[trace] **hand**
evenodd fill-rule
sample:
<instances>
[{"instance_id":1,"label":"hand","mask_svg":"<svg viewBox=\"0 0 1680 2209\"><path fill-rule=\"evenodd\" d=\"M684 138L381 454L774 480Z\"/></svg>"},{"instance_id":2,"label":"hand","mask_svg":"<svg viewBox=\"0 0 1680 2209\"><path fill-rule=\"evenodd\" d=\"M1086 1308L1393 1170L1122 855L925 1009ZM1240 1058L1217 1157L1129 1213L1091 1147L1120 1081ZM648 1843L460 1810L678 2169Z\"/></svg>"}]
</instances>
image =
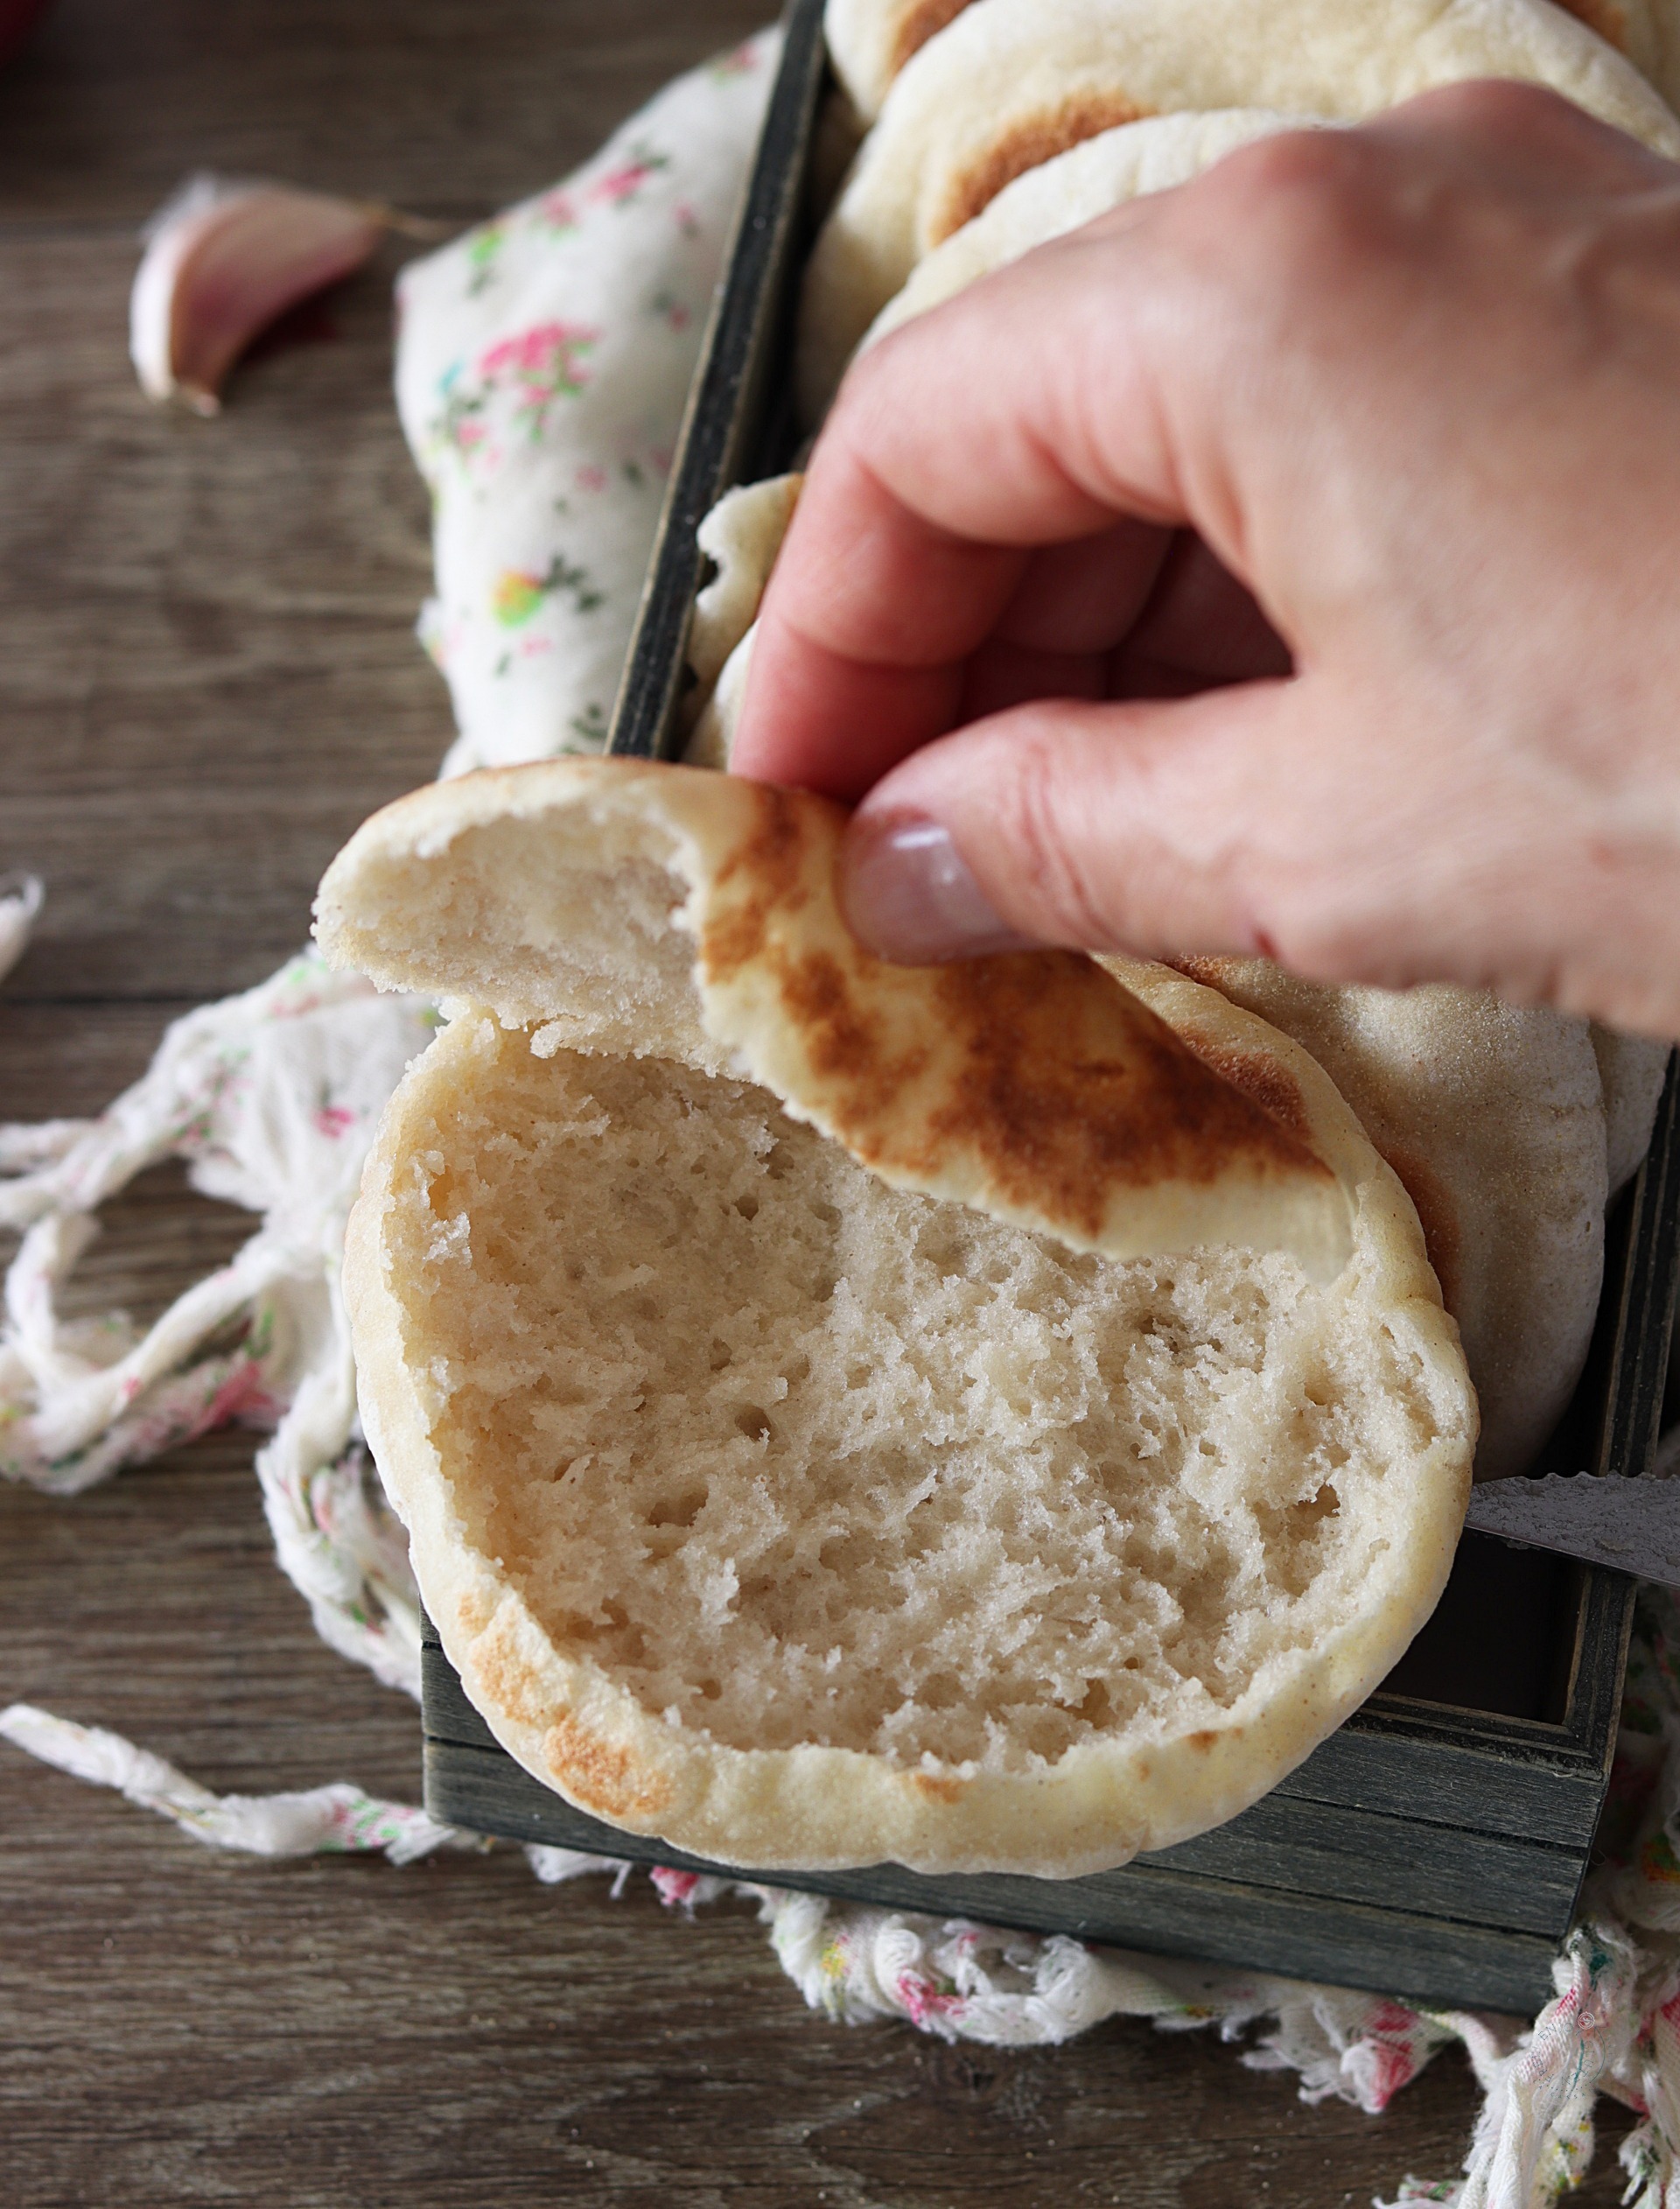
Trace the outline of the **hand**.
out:
<instances>
[{"instance_id":1,"label":"hand","mask_svg":"<svg viewBox=\"0 0 1680 2209\"><path fill-rule=\"evenodd\" d=\"M1240 151L1186 187L1138 201L1013 265L896 334L855 364L822 436L764 604L733 767L863 802L850 832L844 897L858 934L886 956L928 960L1039 940L1152 955L1262 953L1319 980L1452 981L1680 1035L1680 171L1543 91L1494 83L1439 90L1356 130L1281 135Z\"/></svg>"}]
</instances>

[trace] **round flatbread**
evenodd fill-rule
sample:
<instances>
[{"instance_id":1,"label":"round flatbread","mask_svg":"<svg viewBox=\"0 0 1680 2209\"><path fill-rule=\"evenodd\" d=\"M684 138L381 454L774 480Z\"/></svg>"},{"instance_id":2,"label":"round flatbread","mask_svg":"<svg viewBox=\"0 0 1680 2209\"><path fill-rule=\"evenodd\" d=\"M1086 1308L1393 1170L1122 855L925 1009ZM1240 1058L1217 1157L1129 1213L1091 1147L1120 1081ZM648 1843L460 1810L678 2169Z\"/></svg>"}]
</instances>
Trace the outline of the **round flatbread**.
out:
<instances>
[{"instance_id":1,"label":"round flatbread","mask_svg":"<svg viewBox=\"0 0 1680 2209\"><path fill-rule=\"evenodd\" d=\"M899 1861L925 1871L1091 1872L1202 1831L1264 1793L1373 1689L1431 1610L1449 1568L1467 1490L1474 1399L1409 1202L1312 1058L1219 994L1160 967L1124 967L1124 985L1189 1055L1256 1098L1354 1195L1353 1256L1322 1287L1286 1255L1228 1248L1116 1262L976 1207L888 1184L738 1072L735 1050L708 1027L696 876L750 871L774 894L780 865L760 832L775 794L678 769L567 762L478 777L408 800L362 831L323 886L322 935L335 955L475 996L403 1082L381 1129L346 1249L362 1414L444 1645L495 1736L528 1770L594 1814L719 1861L772 1869ZM749 824L731 850L682 827L694 785ZM603 793L588 839L575 833L592 766Z\"/></svg>"},{"instance_id":2,"label":"round flatbread","mask_svg":"<svg viewBox=\"0 0 1680 2209\"><path fill-rule=\"evenodd\" d=\"M966 9L970 0L830 0L825 13L825 30L834 66L859 115L872 122L898 74L915 53ZM1557 0L1557 4L1621 53L1674 105L1680 102L1680 8L1676 0Z\"/></svg>"},{"instance_id":3,"label":"round flatbread","mask_svg":"<svg viewBox=\"0 0 1680 2209\"><path fill-rule=\"evenodd\" d=\"M864 347L1034 249L1133 199L1186 183L1237 148L1279 130L1315 127L1312 119L1283 116L1262 109L1177 113L1121 126L1084 141L1014 179L980 214L918 263L904 287L878 315L862 342Z\"/></svg>"},{"instance_id":4,"label":"round flatbread","mask_svg":"<svg viewBox=\"0 0 1680 2209\"><path fill-rule=\"evenodd\" d=\"M1438 985L1402 992L1306 982L1260 960L1200 959L1185 963L1186 970L1292 1036L1325 1068L1414 1201L1447 1308L1458 1320L1481 1411L1478 1478L1521 1475L1532 1462L1573 1394L1590 1345L1602 1287L1607 1178L1605 1095L1589 1023L1540 1008L1508 1006L1488 993Z\"/></svg>"},{"instance_id":5,"label":"round flatbread","mask_svg":"<svg viewBox=\"0 0 1680 2209\"><path fill-rule=\"evenodd\" d=\"M1495 1478L1527 1470L1569 1401L1585 1363L1601 1294L1606 1203L1635 1169L1648 1146L1670 1055L1668 1045L1614 1033L1541 1009L1510 1007L1485 993L1440 985L1404 992L1304 982L1264 960L1203 959L1183 962L1183 971L1222 992L1304 1046L1327 1071L1415 1202L1447 1308L1458 1322L1482 1411L1477 1476ZM689 754L697 762L724 767L741 707L754 631L749 628L727 663ZM755 543L755 569L767 572L777 547Z\"/></svg>"},{"instance_id":6,"label":"round flatbread","mask_svg":"<svg viewBox=\"0 0 1680 2209\"><path fill-rule=\"evenodd\" d=\"M1541 0L1273 0L1262 9L1244 0L976 0L912 57L897 79L820 234L806 273L798 328L799 399L812 422L871 322L904 284L919 259L974 218L1015 178L1078 143L1126 123L1172 111L1255 107L1354 122L1442 83L1489 76L1543 83L1670 158L1680 157L1680 121L1628 62L1579 23Z\"/></svg>"}]
</instances>

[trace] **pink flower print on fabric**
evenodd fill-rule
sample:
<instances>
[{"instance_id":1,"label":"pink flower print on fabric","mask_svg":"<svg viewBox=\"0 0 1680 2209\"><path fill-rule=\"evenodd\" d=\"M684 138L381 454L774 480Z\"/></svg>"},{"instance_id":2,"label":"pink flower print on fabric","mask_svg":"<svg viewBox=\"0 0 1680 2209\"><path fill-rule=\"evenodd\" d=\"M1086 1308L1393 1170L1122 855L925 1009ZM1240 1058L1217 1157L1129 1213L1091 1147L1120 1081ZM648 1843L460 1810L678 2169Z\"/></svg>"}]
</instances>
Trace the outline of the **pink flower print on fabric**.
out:
<instances>
[{"instance_id":1,"label":"pink flower print on fabric","mask_svg":"<svg viewBox=\"0 0 1680 2209\"><path fill-rule=\"evenodd\" d=\"M581 217L575 200L568 190L559 189L545 193L538 200L533 213L533 220L537 226L557 236L571 234L580 228Z\"/></svg>"},{"instance_id":2,"label":"pink flower print on fabric","mask_svg":"<svg viewBox=\"0 0 1680 2209\"><path fill-rule=\"evenodd\" d=\"M649 1876L663 1904L672 1906L691 1903L702 1875L689 1871L657 1866L651 1869Z\"/></svg>"},{"instance_id":3,"label":"pink flower print on fabric","mask_svg":"<svg viewBox=\"0 0 1680 2209\"><path fill-rule=\"evenodd\" d=\"M755 74L761 66L761 58L755 41L749 41L727 53L718 57L706 65L708 74L717 81Z\"/></svg>"},{"instance_id":4,"label":"pink flower print on fabric","mask_svg":"<svg viewBox=\"0 0 1680 2209\"><path fill-rule=\"evenodd\" d=\"M589 381L581 356L599 340L598 329L550 320L494 344L480 357L480 372L491 389L509 384L516 393L515 418L523 424L533 444L542 438L550 409L557 399L579 396Z\"/></svg>"},{"instance_id":5,"label":"pink flower print on fabric","mask_svg":"<svg viewBox=\"0 0 1680 2209\"><path fill-rule=\"evenodd\" d=\"M937 2021L950 2019L965 2008L964 1999L951 1987L937 1982L924 1973L910 1970L900 1974L896 1983L897 1995L911 2023L922 2030L938 2030Z\"/></svg>"},{"instance_id":6,"label":"pink flower print on fabric","mask_svg":"<svg viewBox=\"0 0 1680 2209\"><path fill-rule=\"evenodd\" d=\"M634 206L649 179L670 166L670 158L643 143L632 145L627 158L605 172L590 186L590 200L618 207Z\"/></svg>"}]
</instances>

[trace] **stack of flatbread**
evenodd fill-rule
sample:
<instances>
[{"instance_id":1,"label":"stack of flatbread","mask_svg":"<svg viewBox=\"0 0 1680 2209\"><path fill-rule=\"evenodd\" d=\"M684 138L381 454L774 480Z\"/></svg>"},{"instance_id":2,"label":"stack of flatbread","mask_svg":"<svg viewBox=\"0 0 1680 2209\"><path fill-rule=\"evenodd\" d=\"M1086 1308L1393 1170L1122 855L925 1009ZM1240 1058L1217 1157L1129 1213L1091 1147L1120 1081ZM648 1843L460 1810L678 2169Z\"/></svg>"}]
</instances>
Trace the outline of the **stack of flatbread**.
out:
<instances>
[{"instance_id":1,"label":"stack of flatbread","mask_svg":"<svg viewBox=\"0 0 1680 2209\"><path fill-rule=\"evenodd\" d=\"M1680 12L1663 0L1580 0L1567 13L1540 0L830 0L827 32L837 75L868 131L821 232L804 284L797 375L807 420L816 425L851 354L1034 248L1138 196L1183 183L1241 145L1272 132L1354 119L1432 86L1473 75L1541 81L1671 158L1680 154L1680 121L1655 88L1680 92ZM1522 1472L1545 1441L1578 1380L1599 1304L1606 1206L1644 1155L1666 1066L1667 1046L1445 986L1401 993L1303 985L1259 961L1197 962L1193 972L1305 1044L1326 1069L1414 1199L1481 1399L1480 1477ZM751 648L737 652L792 508L794 479L725 500L702 534L721 571L696 621L701 719L689 756L724 765Z\"/></svg>"},{"instance_id":2,"label":"stack of flatbread","mask_svg":"<svg viewBox=\"0 0 1680 2209\"><path fill-rule=\"evenodd\" d=\"M798 492L788 478L731 495L702 533L718 571L696 612L691 765L571 761L470 776L409 797L364 827L323 883L318 928L333 959L445 1000L451 1020L391 1102L352 1224L345 1267L363 1416L432 1615L470 1695L519 1761L588 1811L710 1858L770 1869L899 1861L924 1870L1082 1874L1202 1831L1263 1794L1376 1687L1434 1606L1455 1549L1478 1440L1502 1469L1537 1442L1574 1381L1599 1289L1605 1198L1648 1136L1661 1054L1461 992L1314 990L1254 962L1186 970L1047 951L933 970L889 969L860 950L836 908L836 809L724 775L760 594ZM1334 123L1454 75L1529 75L1676 153L1680 126L1627 61L1538 0L830 0L835 61L869 129L815 251L805 296L800 384L814 419L856 345L1104 207L1181 179L1290 114ZM1643 18L1629 52L1661 58Z\"/></svg>"},{"instance_id":3,"label":"stack of flatbread","mask_svg":"<svg viewBox=\"0 0 1680 2209\"><path fill-rule=\"evenodd\" d=\"M345 1255L364 1425L410 1538L418 1584L469 1694L515 1757L589 1811L710 1857L766 1868L902 1862L926 1870L1092 1871L1200 1831L1253 1801L1371 1691L1434 1605L1457 1544L1475 1436L1474 1398L1410 1203L1316 1062L1224 995L1168 970L1046 952L922 971L885 967L855 945L834 903L838 809L708 771L606 760L485 773L416 793L366 825L323 883L318 926L328 953L388 985L447 994L454 1018L396 1094L372 1155Z\"/></svg>"}]
</instances>

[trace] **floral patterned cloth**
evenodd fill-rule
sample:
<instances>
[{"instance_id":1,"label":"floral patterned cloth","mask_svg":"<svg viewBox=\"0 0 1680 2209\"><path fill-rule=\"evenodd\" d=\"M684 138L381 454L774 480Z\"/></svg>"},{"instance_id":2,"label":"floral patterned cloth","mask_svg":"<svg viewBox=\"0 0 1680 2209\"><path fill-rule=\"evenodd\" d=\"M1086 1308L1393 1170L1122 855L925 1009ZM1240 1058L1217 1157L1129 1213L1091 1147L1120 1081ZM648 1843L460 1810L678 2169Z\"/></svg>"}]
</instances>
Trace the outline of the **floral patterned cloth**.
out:
<instances>
[{"instance_id":1,"label":"floral patterned cloth","mask_svg":"<svg viewBox=\"0 0 1680 2209\"><path fill-rule=\"evenodd\" d=\"M391 1684L418 1692L417 1603L401 1532L383 1505L360 1442L338 1272L345 1216L379 1109L434 1022L429 1007L328 972L307 952L260 987L176 1022L144 1079L94 1120L0 1129L0 1225L21 1232L0 1329L0 1473L63 1497L232 1418L272 1430L256 1459L278 1558L326 1640ZM605 732L705 311L776 49L770 34L671 86L575 176L413 267L402 281L398 405L435 501L438 582L421 632L448 679L461 733L444 771L598 746ZM752 1887L782 1964L813 2007L850 2023L894 2017L934 2035L1014 2046L1057 2043L1113 2015L1151 2017L1163 2030L1261 2030L1244 2063L1298 2072L1306 2100L1335 2096L1376 2114L1445 2045L1464 2044L1486 2097L1462 2177L1404 2181L1396 2198L1486 2209L1543 2209L1587 2166L1596 2094L1609 2091L1641 2114L1621 2151L1639 2209L1680 2209L1680 1626L1670 1597L1642 1594L1607 1828L1612 1851L1555 1969L1556 1996L1536 2023L1420 2009L1368 1995ZM0 1737L88 1781L115 1787L206 1843L270 1856L378 1849L400 1864L442 1847L482 1844L346 1783L266 1798L218 1797L136 1745L24 1705L0 1713ZM184 1158L196 1186L262 1216L245 1249L142 1333L119 1316L66 1322L57 1300L105 1198L162 1157ZM31 880L0 877L0 974L21 949L41 894ZM666 1903L691 1911L732 1883L663 1869L650 1875ZM526 1850L547 1883L627 1867L552 1848Z\"/></svg>"},{"instance_id":2,"label":"floral patterned cloth","mask_svg":"<svg viewBox=\"0 0 1680 2209\"><path fill-rule=\"evenodd\" d=\"M448 682L459 733L443 773L603 746L688 389L726 246L744 160L764 102L777 47L772 32L676 82L622 128L581 171L408 269L399 286L398 412L434 501L436 593L421 617L421 637Z\"/></svg>"}]
</instances>

